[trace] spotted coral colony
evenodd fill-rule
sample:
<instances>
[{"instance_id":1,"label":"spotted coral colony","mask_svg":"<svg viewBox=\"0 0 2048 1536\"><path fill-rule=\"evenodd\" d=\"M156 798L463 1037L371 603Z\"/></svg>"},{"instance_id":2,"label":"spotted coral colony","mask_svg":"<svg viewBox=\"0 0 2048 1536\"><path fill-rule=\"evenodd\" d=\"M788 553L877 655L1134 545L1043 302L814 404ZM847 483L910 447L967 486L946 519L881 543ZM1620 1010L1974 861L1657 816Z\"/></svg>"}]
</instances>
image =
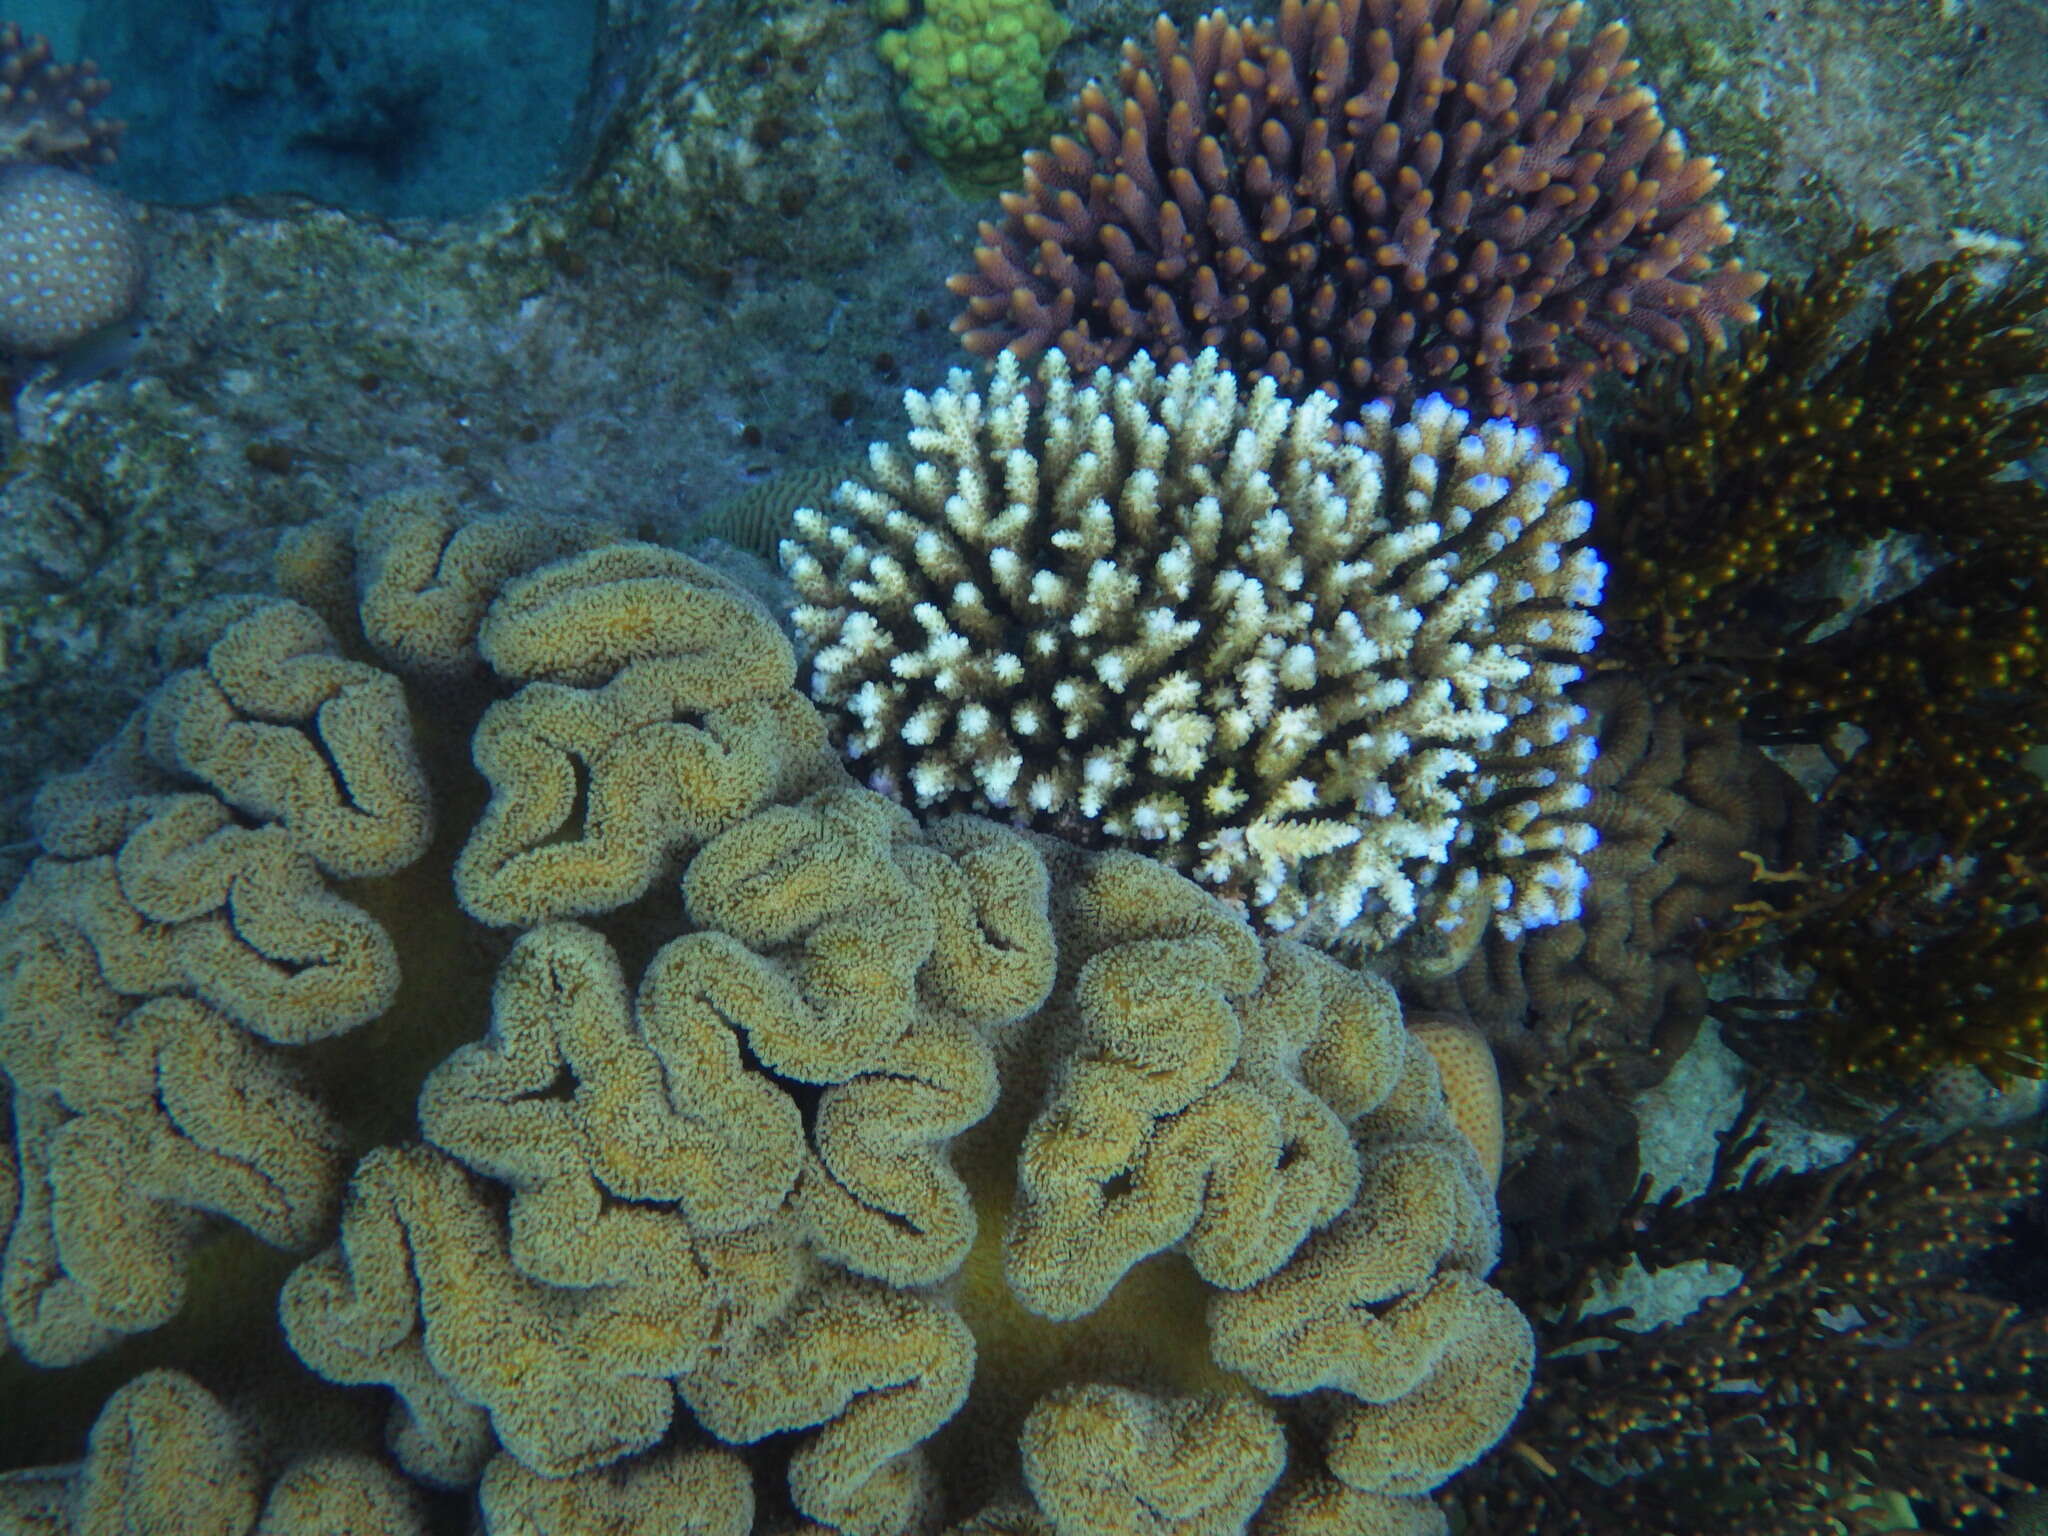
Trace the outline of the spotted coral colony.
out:
<instances>
[{"instance_id":1,"label":"spotted coral colony","mask_svg":"<svg viewBox=\"0 0 2048 1536\"><path fill-rule=\"evenodd\" d=\"M837 718L846 749L870 778L924 810L976 809L1153 855L1245 905L1265 928L1378 949L1416 927L1418 952L1465 953L1490 921L1511 934L1576 915L1592 833L1579 816L1594 743L1563 693L1596 635L1603 565L1580 541L1591 515L1531 431L1469 417L1435 397L1404 414L1382 403L1341 424L1327 395L1290 405L1271 378L1247 387L1211 353L1162 371L1141 353L1125 369L1077 377L1057 352L1031 376L1006 355L981 392L959 371L945 389L905 397L912 429L902 445L875 445L865 475L840 485L829 509L802 509L781 554L801 597L793 622L809 655L811 694Z\"/></svg>"},{"instance_id":2,"label":"spotted coral colony","mask_svg":"<svg viewBox=\"0 0 2048 1536\"><path fill-rule=\"evenodd\" d=\"M1721 205L1706 199L1720 177L1710 158L1690 156L1625 57L1626 29L1611 24L1585 45L1572 40L1584 7L1533 0L1286 0L1272 25L1203 18L1186 39L1162 16L1151 56L1127 43L1118 102L1092 84L1081 95L1078 135L1027 156L1024 190L1004 195L1002 223L983 223L975 269L951 281L966 307L956 324L971 352L1062 350L1078 365L1123 361L1141 347L1168 363L1215 346L1241 371L1274 377L1289 395L1327 388L1351 404L1443 392L1458 405L1552 429L1569 420L1601 367L1632 373L1645 355L1687 351L1694 331L1718 345L1724 323L1751 320L1762 278L1714 255L1734 237Z\"/></svg>"},{"instance_id":3,"label":"spotted coral colony","mask_svg":"<svg viewBox=\"0 0 2048 1536\"><path fill-rule=\"evenodd\" d=\"M133 214L120 195L93 182L84 172L114 158L124 125L93 115L109 88L90 63L73 65L54 63L48 42L9 23L0 27L0 355L36 357L58 354L132 312L141 295L145 274L144 252Z\"/></svg>"}]
</instances>

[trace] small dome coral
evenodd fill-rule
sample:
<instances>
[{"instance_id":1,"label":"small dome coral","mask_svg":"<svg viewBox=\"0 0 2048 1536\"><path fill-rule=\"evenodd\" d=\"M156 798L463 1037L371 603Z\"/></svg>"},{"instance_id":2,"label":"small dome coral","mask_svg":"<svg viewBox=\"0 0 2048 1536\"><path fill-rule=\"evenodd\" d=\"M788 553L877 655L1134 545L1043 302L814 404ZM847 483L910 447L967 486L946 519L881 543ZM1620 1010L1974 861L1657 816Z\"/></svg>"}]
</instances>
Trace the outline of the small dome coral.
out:
<instances>
[{"instance_id":1,"label":"small dome coral","mask_svg":"<svg viewBox=\"0 0 2048 1536\"><path fill-rule=\"evenodd\" d=\"M1342 424L1327 395L1291 406L1270 377L1247 389L1209 352L1163 372L1147 356L1079 378L1053 353L1032 380L1006 355L982 393L959 371L944 390L905 397L913 428L903 445L876 445L865 474L838 487L829 510L801 509L780 551L801 598L793 619L810 660L810 693L832 714L857 769L919 808L994 811L1092 843L1141 849L1243 904L1266 929L1378 948L1420 922L1416 952L1466 953L1491 920L1511 934L1575 915L1591 833L1579 818L1593 745L1562 693L1594 638L1603 565L1580 541L1590 515L1531 431L1471 421L1439 398L1402 413L1381 404Z\"/></svg>"},{"instance_id":2,"label":"small dome coral","mask_svg":"<svg viewBox=\"0 0 2048 1536\"><path fill-rule=\"evenodd\" d=\"M42 357L61 352L131 313L141 296L146 268L139 230L125 200L82 173L113 158L124 125L92 115L109 88L90 64L64 65L53 62L48 42L10 23L0 26L0 356Z\"/></svg>"}]
</instances>

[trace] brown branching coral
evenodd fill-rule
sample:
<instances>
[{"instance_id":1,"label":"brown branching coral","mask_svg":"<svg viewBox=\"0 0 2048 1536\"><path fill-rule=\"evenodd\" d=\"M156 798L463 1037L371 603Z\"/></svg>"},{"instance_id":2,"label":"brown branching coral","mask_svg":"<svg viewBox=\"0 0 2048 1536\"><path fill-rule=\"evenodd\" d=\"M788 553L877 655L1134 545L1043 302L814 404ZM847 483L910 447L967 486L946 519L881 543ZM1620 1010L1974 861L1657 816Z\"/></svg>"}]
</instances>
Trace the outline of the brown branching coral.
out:
<instances>
[{"instance_id":1,"label":"brown branching coral","mask_svg":"<svg viewBox=\"0 0 2048 1536\"><path fill-rule=\"evenodd\" d=\"M1871 291L1855 274L1889 237L1861 232L1796 291L1766 293L1764 318L1721 357L1668 366L1635 395L1630 414L1614 428L1580 434L1599 547L1614 569L1603 614L1611 619L1609 650L1649 664L1753 673L1756 663L1804 642L1840 609L1810 589L1823 539L1865 542L1903 533L1922 537L1943 557L1993 547L2037 549L2048 510L2048 491L2008 470L2048 439L2048 402L2025 404L2009 392L2048 370L2048 348L2035 321L2048 301L2048 282L2019 273L1989 292L1974 285L1961 258L1929 263L1890 285L1876 327L1844 351L1843 328ZM1765 670L1715 695L1717 702L1752 713Z\"/></svg>"},{"instance_id":2,"label":"brown branching coral","mask_svg":"<svg viewBox=\"0 0 2048 1536\"><path fill-rule=\"evenodd\" d=\"M1922 1501L1947 1530L2026 1486L2002 1467L2012 1424L2046 1412L2038 1387L2048 1348L2048 1316L1975 1291L1962 1268L1997 1242L2004 1211L2039 1180L2041 1156L2006 1141L1964 1136L1928 1145L1886 1126L1835 1166L1760 1175L1748 1161L1761 1144L1754 1101L1722 1140L1709 1187L1695 1199L1638 1200L1618 1227L1562 1256L1532 1244L1504 1279L1536 1313L1545 1364L1510 1447L1477 1470L1453 1496L1477 1530L1514 1530L1536 1536L1684 1536L1733 1525L1761 1536L1812 1536L1870 1528L1881 1496ZM1620 1314L1595 1310L1595 1280L1632 1253L1650 1271L1702 1260L1736 1267L1741 1280L1681 1320L1638 1332Z\"/></svg>"},{"instance_id":3,"label":"brown branching coral","mask_svg":"<svg viewBox=\"0 0 2048 1536\"><path fill-rule=\"evenodd\" d=\"M0 166L24 160L82 171L114 159L125 125L94 116L95 110L111 89L89 61L74 65L55 63L48 39L24 33L17 23L0 24Z\"/></svg>"},{"instance_id":4,"label":"brown branching coral","mask_svg":"<svg viewBox=\"0 0 2048 1536\"><path fill-rule=\"evenodd\" d=\"M1633 373L1644 356L1687 351L1694 331L1718 343L1724 323L1751 319L1761 278L1713 256L1734 234L1710 192L1719 177L1710 159L1689 156L1626 57L1627 30L1616 24L1575 42L1583 6L1535 0L1286 0L1272 25L1203 18L1186 39L1162 16L1151 53L1127 43L1117 102L1095 84L1082 91L1078 136L1026 156L1025 190L1004 195L1004 221L983 224L975 269L951 280L968 307L955 324L973 352L1063 350L1077 366L1122 362L1139 348L1170 364L1213 346L1247 376L1271 376L1290 397L1327 387L1347 406L1442 391L1458 404L1551 429L1568 421L1600 368Z\"/></svg>"},{"instance_id":5,"label":"brown branching coral","mask_svg":"<svg viewBox=\"0 0 2048 1536\"><path fill-rule=\"evenodd\" d=\"M660 549L520 522L465 525L434 499L404 498L288 541L283 580L298 599L232 600L183 649L187 663L100 762L50 795L49 846L0 926L11 964L4 1065L18 1155L1 1162L9 1339L55 1366L126 1340L121 1366L185 1364L108 1406L95 1436L113 1442L147 1414L164 1423L108 1476L134 1475L141 1523L167 1499L226 1496L225 1532L256 1521L263 1487L211 1391L255 1403L264 1471L301 1449L366 1459L381 1490L426 1486L491 1530L740 1532L800 1520L867 1536L915 1530L1154 1531L1165 1507L1190 1531L1256 1518L1274 1532L1435 1530L1430 1494L1506 1430L1532 1369L1529 1324L1485 1279L1499 1247L1485 1102L1453 1120L1431 1049L1406 1030L1392 988L1293 942L1261 939L1224 903L1159 864L956 817L931 824L847 778L794 687L794 655L765 613L707 570ZM270 889L226 854L277 842L304 867L295 895L373 958L400 958L398 987L300 1020L271 996L338 991L296 922L257 911ZM259 952L270 992L177 967L184 923ZM0 1486L54 1506L97 1484L90 1451L83 1473L25 1472ZM209 1211L314 1255L267 1266ZM114 1244L133 1248L153 1306L122 1311ZM99 1392L81 1373L52 1370L37 1388L72 1412ZM402 1110L365 1125L356 1078L383 1078ZM275 1301L283 1343L273 1359L243 1345ZM192 1347L209 1325L237 1330L235 1349ZM214 826L227 852L169 835ZM156 1473L176 1453L206 1487Z\"/></svg>"}]
</instances>

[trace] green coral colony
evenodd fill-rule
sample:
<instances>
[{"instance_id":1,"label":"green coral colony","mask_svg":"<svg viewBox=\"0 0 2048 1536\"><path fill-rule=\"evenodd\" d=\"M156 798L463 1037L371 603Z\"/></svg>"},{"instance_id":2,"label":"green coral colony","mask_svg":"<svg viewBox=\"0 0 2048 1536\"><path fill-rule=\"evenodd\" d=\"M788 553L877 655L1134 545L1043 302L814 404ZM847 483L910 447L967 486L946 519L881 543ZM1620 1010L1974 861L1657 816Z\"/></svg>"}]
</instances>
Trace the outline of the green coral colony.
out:
<instances>
[{"instance_id":1,"label":"green coral colony","mask_svg":"<svg viewBox=\"0 0 2048 1536\"><path fill-rule=\"evenodd\" d=\"M1735 231L1610 28L1546 0L1285 0L1273 21L1165 21L1068 115L1047 94L1069 19L1037 0L873 0L879 48L915 137L957 184L1011 187L954 290L973 369L905 395L908 427L830 485L742 509L793 592L784 619L711 565L593 521L481 515L440 494L397 494L283 537L271 590L212 601L164 635L169 675L93 759L37 796L34 862L0 914L1 1230L1 1530L1074 1536L1814 1533L1990 1515L2025 1482L2006 1465L2040 1404L2048 1325L2000 1227L2040 1173L2015 1141L1925 1138L1895 1113L1829 1166L1768 1170L1761 1096L1743 1108L1695 1198L1633 1190L1634 1156L1556 1175L1691 1038L1715 967L1727 1040L1782 1079L1909 1102L1957 1067L2038 1078L2048 1047L2048 818L2028 753L2048 741L2037 586L2048 552L2048 491L2010 468L2048 447L2041 279L1977 285L1961 260L1908 272L1858 328L1873 233L1790 292L1720 256ZM34 159L27 80L72 83L71 150L97 149L97 83L0 30L0 126ZM1729 1285L1678 1320L1617 1329L1597 1297L1634 1263L1725 1267ZM1880 590L1840 578L1884 557L1917 573Z\"/></svg>"}]
</instances>

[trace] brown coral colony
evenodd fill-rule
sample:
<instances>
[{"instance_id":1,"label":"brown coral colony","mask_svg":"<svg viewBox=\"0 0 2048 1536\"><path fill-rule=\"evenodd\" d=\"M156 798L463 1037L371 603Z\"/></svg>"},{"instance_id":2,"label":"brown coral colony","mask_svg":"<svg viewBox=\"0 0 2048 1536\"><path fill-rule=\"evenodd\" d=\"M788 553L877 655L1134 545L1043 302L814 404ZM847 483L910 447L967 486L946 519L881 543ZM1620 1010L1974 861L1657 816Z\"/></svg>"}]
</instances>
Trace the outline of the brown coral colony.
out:
<instances>
[{"instance_id":1,"label":"brown coral colony","mask_svg":"<svg viewBox=\"0 0 2048 1536\"><path fill-rule=\"evenodd\" d=\"M1583 5L1520 0L1286 0L1272 25L1203 18L1187 41L1163 16L1155 26L1154 58L1126 43L1119 105L1093 83L1080 94L1079 134L1026 157L1024 191L1004 194L1002 224L982 223L974 270L951 280L967 309L954 323L972 352L1034 355L1055 344L1078 366L1121 362L1141 346L1166 365L1214 345L1243 373L1271 375L1289 395L1328 388L1348 404L1441 391L1461 406L1551 429L1568 421L1601 367L1632 373L1649 352L1686 352L1694 328L1718 346L1725 323L1752 321L1762 277L1711 255L1734 236L1721 204L1704 200L1720 177L1710 158L1690 157L1623 55L1628 33L1616 23L1574 46Z\"/></svg>"}]
</instances>

